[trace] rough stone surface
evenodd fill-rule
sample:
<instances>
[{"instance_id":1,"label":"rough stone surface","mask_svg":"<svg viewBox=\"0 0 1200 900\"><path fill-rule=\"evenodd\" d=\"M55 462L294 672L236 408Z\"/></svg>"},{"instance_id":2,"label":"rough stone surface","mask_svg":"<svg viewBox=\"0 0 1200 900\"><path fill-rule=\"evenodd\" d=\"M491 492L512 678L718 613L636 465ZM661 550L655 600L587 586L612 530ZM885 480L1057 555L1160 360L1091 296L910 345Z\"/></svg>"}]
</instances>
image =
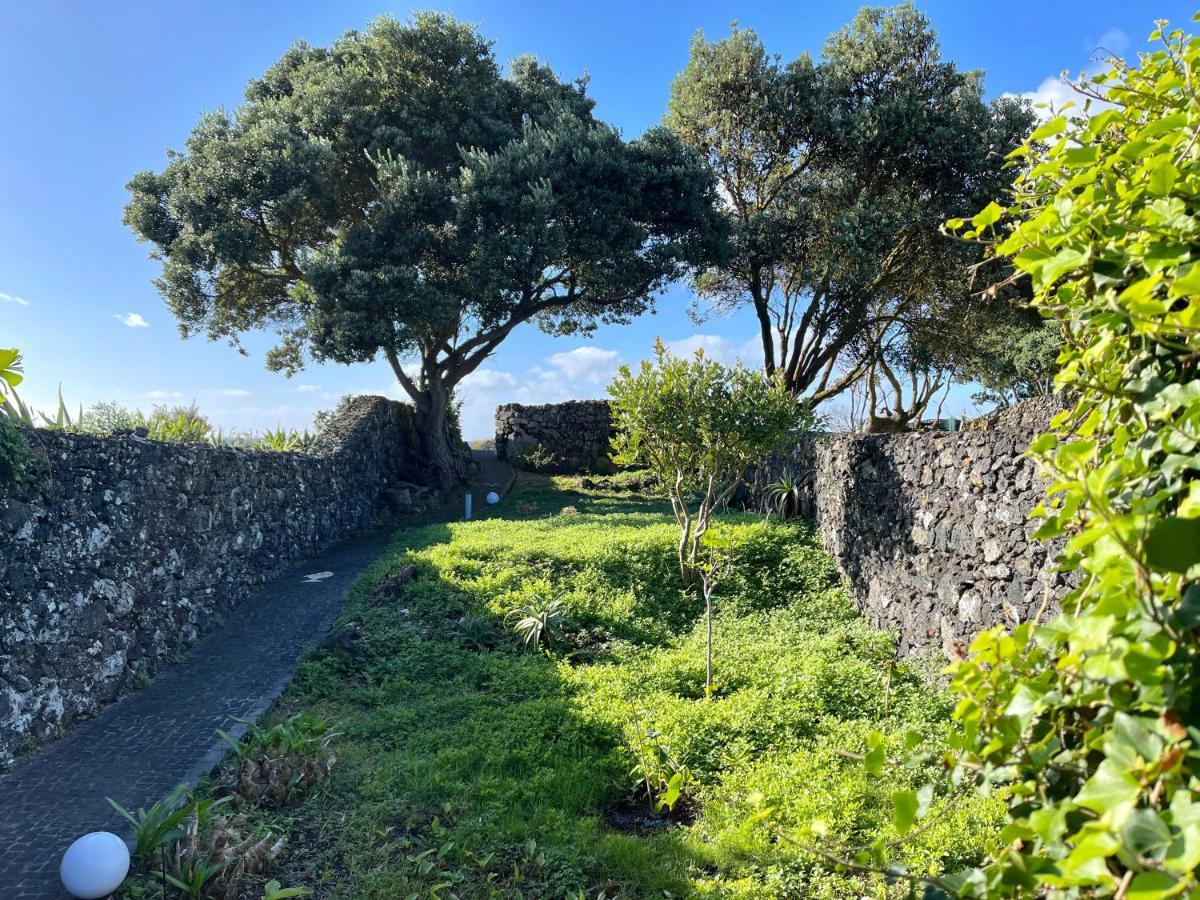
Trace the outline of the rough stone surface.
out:
<instances>
[{"instance_id":1,"label":"rough stone surface","mask_svg":"<svg viewBox=\"0 0 1200 900\"><path fill-rule=\"evenodd\" d=\"M1045 485L1033 464L1021 455L1062 402L1043 401L1005 411L969 431L879 435L844 434L804 436L792 451L773 460L753 476L750 500L760 502L765 487L786 468L802 481L801 513L818 522L823 543L850 582L859 605L875 626L899 632L902 652L938 646L952 656L961 653L973 635L994 624L1011 625L1036 615L1043 606L1051 613L1068 586L1053 564L1062 544L1032 539L1036 525L1026 515L1042 498Z\"/></svg>"},{"instance_id":2,"label":"rough stone surface","mask_svg":"<svg viewBox=\"0 0 1200 900\"><path fill-rule=\"evenodd\" d=\"M0 484L0 769L24 749L60 733L153 676L258 586L293 562L367 526L390 480L413 476L414 440L410 408L377 396L350 399L331 417L308 453L283 453L152 442L133 434L102 438L38 430L30 439L41 460L36 481L23 489Z\"/></svg>"},{"instance_id":3,"label":"rough stone surface","mask_svg":"<svg viewBox=\"0 0 1200 900\"><path fill-rule=\"evenodd\" d=\"M239 737L245 730L233 717L256 721L282 692L304 647L322 637L338 615L350 586L387 545L391 532L381 529L343 542L274 579L235 608L226 625L212 632L195 647L187 660L163 672L149 687L124 697L0 779L0 847L0 896L5 900L42 900L67 898L58 880L58 866L65 848L82 833L108 829L130 840L133 831L104 800L109 796L129 809L148 808L182 782L192 786L217 765L228 749L215 733L219 728ZM331 577L310 583L303 576L316 571L331 571Z\"/></svg>"},{"instance_id":4,"label":"rough stone surface","mask_svg":"<svg viewBox=\"0 0 1200 900\"><path fill-rule=\"evenodd\" d=\"M615 470L609 454L612 431L611 407L607 400L588 400L542 405L511 404L499 406L496 411L496 451L499 458L523 469L564 474L588 473L597 474L609 473Z\"/></svg>"}]
</instances>

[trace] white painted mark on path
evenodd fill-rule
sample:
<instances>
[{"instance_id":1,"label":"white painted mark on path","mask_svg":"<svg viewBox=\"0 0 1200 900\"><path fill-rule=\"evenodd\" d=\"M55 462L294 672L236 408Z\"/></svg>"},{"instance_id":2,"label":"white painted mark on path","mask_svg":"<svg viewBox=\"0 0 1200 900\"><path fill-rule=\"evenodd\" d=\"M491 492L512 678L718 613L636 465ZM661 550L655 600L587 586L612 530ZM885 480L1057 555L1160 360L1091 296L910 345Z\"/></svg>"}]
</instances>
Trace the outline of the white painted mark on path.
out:
<instances>
[{"instance_id":1,"label":"white painted mark on path","mask_svg":"<svg viewBox=\"0 0 1200 900\"><path fill-rule=\"evenodd\" d=\"M331 571L323 571L321 572L313 573L306 576L304 580L305 583L315 583L332 577L334 573Z\"/></svg>"}]
</instances>

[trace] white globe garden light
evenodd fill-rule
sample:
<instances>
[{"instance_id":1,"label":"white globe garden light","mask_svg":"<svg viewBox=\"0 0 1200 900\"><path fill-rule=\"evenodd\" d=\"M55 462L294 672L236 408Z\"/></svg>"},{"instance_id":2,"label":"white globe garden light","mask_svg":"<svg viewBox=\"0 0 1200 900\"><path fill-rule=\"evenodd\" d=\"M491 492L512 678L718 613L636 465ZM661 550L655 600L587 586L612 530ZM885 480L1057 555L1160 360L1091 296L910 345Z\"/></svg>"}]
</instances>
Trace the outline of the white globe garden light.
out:
<instances>
[{"instance_id":1,"label":"white globe garden light","mask_svg":"<svg viewBox=\"0 0 1200 900\"><path fill-rule=\"evenodd\" d=\"M492 491L486 495L486 499L489 504L495 504L499 502L500 497L497 492Z\"/></svg>"},{"instance_id":2,"label":"white globe garden light","mask_svg":"<svg viewBox=\"0 0 1200 900\"><path fill-rule=\"evenodd\" d=\"M60 875L63 886L72 896L81 900L94 900L105 897L114 892L124 880L130 867L130 855L125 842L115 834L100 831L86 834L73 842L64 854L60 866Z\"/></svg>"}]
</instances>

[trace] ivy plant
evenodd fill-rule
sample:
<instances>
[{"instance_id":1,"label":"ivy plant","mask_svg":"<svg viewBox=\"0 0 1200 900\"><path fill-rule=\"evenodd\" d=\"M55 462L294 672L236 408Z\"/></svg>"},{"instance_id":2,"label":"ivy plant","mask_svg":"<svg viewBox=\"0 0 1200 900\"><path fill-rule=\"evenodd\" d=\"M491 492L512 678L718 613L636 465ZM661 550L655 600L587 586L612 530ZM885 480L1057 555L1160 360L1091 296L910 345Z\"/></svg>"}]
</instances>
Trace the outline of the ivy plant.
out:
<instances>
[{"instance_id":1,"label":"ivy plant","mask_svg":"<svg viewBox=\"0 0 1200 900\"><path fill-rule=\"evenodd\" d=\"M1067 109L1045 122L1012 157L1024 169L1006 203L993 202L971 220L948 223L968 238L982 240L1032 282L1035 306L1061 327L1065 339L1056 386L1074 402L1028 450L1050 478L1037 536L1066 540L1061 562L1077 583L1055 618L985 631L951 672L961 732L951 768L957 777L1006 788L1010 810L998 849L984 866L961 875L953 886L964 895L1150 898L1200 895L1200 708L1196 665L1200 650L1200 211L1200 86L1196 82L1200 40L1159 24L1150 39L1158 43L1133 66L1114 59L1108 69L1079 83L1080 93L1103 103Z\"/></svg>"}]
</instances>

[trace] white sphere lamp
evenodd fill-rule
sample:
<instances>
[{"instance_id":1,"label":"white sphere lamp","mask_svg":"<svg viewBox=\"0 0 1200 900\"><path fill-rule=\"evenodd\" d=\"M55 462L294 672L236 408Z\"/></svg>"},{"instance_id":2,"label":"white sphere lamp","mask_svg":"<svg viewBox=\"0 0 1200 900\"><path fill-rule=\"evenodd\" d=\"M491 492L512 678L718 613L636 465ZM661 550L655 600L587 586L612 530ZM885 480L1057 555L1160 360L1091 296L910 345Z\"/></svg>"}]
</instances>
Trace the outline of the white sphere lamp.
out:
<instances>
[{"instance_id":1,"label":"white sphere lamp","mask_svg":"<svg viewBox=\"0 0 1200 900\"><path fill-rule=\"evenodd\" d=\"M64 854L60 866L60 875L63 886L70 895L81 900L95 900L112 894L121 885L129 871L130 855L125 842L115 834L100 831L86 834L73 842Z\"/></svg>"},{"instance_id":2,"label":"white sphere lamp","mask_svg":"<svg viewBox=\"0 0 1200 900\"><path fill-rule=\"evenodd\" d=\"M493 505L499 502L500 498L499 494L493 491L487 494L486 497L487 503Z\"/></svg>"}]
</instances>

